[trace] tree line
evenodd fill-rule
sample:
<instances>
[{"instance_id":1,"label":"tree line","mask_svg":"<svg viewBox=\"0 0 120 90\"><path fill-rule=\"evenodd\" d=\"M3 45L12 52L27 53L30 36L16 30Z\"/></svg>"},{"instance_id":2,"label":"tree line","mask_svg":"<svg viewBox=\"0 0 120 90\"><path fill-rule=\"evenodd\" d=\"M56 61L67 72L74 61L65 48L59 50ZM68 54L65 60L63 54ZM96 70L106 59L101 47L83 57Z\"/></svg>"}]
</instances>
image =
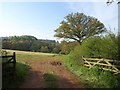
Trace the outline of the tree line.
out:
<instances>
[{"instance_id":1,"label":"tree line","mask_svg":"<svg viewBox=\"0 0 120 90\"><path fill-rule=\"evenodd\" d=\"M54 40L50 40L38 39L36 37L28 35L23 35L21 36L14 36L6 37L2 37L2 49L18 50L25 51L41 52L47 53L51 53L64 54L68 54L74 49L74 45L75 47L78 43L75 41L71 41L73 42L62 40L64 41L59 42Z\"/></svg>"},{"instance_id":2,"label":"tree line","mask_svg":"<svg viewBox=\"0 0 120 90\"><path fill-rule=\"evenodd\" d=\"M21 36L14 36L6 37L2 37L2 48L5 49L17 50L30 51L38 52L53 53L58 53L60 51L58 47L59 47L59 42L54 41L56 40L51 40L37 39L36 37L27 35L23 35Z\"/></svg>"}]
</instances>

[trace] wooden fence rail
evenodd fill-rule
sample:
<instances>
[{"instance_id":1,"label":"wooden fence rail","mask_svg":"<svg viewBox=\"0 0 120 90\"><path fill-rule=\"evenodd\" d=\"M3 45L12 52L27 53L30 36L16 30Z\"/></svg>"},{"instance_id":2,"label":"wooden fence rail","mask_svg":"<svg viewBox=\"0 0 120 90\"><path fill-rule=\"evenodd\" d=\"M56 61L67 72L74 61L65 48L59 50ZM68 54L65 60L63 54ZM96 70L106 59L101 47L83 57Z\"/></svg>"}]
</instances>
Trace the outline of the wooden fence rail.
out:
<instances>
[{"instance_id":1,"label":"wooden fence rail","mask_svg":"<svg viewBox=\"0 0 120 90\"><path fill-rule=\"evenodd\" d=\"M8 64L12 63L13 65L14 73L16 69L16 55L14 51L13 54L13 55L4 56L0 56L0 57L2 60L2 67L6 66ZM4 61L4 59L9 59L6 61Z\"/></svg>"},{"instance_id":2,"label":"wooden fence rail","mask_svg":"<svg viewBox=\"0 0 120 90\"><path fill-rule=\"evenodd\" d=\"M114 74L120 73L120 70L119 71L118 66L120 68L120 66L115 65L111 63L115 62L113 63L119 63L119 65L120 65L120 61L113 60L103 59L105 58L100 59L96 58L86 58L82 57L82 58L84 61L84 66L91 68L95 66L99 66L100 69L106 70L116 73Z\"/></svg>"}]
</instances>

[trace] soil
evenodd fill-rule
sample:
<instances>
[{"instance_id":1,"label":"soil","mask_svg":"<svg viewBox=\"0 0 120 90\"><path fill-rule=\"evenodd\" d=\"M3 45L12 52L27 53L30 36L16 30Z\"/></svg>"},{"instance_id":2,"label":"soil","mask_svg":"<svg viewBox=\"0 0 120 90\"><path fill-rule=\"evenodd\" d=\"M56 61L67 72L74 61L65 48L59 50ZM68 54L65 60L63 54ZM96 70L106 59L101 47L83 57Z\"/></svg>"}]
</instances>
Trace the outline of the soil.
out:
<instances>
[{"instance_id":1,"label":"soil","mask_svg":"<svg viewBox=\"0 0 120 90\"><path fill-rule=\"evenodd\" d=\"M57 60L52 57L49 57L49 58L42 60L36 60L28 61L27 64L28 62L31 67L30 71L30 75L29 75L20 87L21 88L45 88L45 86L43 82L44 82L44 78L43 77L45 73L52 72L52 74L56 75L58 77L58 81L59 87L57 88L83 88L82 84L81 84L79 79L66 68L64 67L63 63L59 60L55 61Z\"/></svg>"}]
</instances>

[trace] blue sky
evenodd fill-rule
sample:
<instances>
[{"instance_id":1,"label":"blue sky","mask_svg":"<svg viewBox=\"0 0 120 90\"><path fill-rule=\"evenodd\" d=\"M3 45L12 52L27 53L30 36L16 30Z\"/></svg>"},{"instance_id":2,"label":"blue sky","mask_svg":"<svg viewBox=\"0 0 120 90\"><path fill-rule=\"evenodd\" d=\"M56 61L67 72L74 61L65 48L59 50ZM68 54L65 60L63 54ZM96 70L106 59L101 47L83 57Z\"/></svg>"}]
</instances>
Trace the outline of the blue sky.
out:
<instances>
[{"instance_id":1,"label":"blue sky","mask_svg":"<svg viewBox=\"0 0 120 90\"><path fill-rule=\"evenodd\" d=\"M40 39L56 39L54 36L55 32L53 31L58 28L60 24L60 23L64 18L67 15L72 12L77 12L84 13L87 15L92 16L96 18L105 24L106 28L107 28L111 27L112 31L112 32L117 33L118 25L118 7L116 3L113 3L109 6L106 5L105 2L97 3L99 2L15 2L3 2L5 3L0 3L0 25L1 23L0 30L0 36L5 36L24 35L32 35ZM116 30L113 29L115 28Z\"/></svg>"}]
</instances>

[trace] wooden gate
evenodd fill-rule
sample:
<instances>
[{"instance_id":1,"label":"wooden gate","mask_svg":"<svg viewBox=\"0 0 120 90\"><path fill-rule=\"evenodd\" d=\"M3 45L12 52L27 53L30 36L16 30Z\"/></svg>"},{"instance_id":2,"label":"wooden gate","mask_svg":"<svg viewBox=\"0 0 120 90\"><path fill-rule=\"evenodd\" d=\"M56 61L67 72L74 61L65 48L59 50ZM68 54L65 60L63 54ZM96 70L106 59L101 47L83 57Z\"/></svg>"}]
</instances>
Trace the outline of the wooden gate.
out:
<instances>
[{"instance_id":1,"label":"wooden gate","mask_svg":"<svg viewBox=\"0 0 120 90\"><path fill-rule=\"evenodd\" d=\"M116 73L114 74L120 73L120 69L117 68L120 68L120 66L115 65L111 63L115 62L113 63L119 63L119 65L120 65L120 61L113 60L103 59L105 58L100 59L96 58L86 58L82 57L82 58L84 61L84 65L90 68L94 67L95 66L99 66L100 69L106 70Z\"/></svg>"},{"instance_id":2,"label":"wooden gate","mask_svg":"<svg viewBox=\"0 0 120 90\"><path fill-rule=\"evenodd\" d=\"M16 68L16 55L14 51L13 54L13 55L4 56L0 56L0 57L2 61L2 66L3 68L9 64L12 64L13 66L13 71L15 74ZM6 59L7 59L7 60L6 61Z\"/></svg>"}]
</instances>

